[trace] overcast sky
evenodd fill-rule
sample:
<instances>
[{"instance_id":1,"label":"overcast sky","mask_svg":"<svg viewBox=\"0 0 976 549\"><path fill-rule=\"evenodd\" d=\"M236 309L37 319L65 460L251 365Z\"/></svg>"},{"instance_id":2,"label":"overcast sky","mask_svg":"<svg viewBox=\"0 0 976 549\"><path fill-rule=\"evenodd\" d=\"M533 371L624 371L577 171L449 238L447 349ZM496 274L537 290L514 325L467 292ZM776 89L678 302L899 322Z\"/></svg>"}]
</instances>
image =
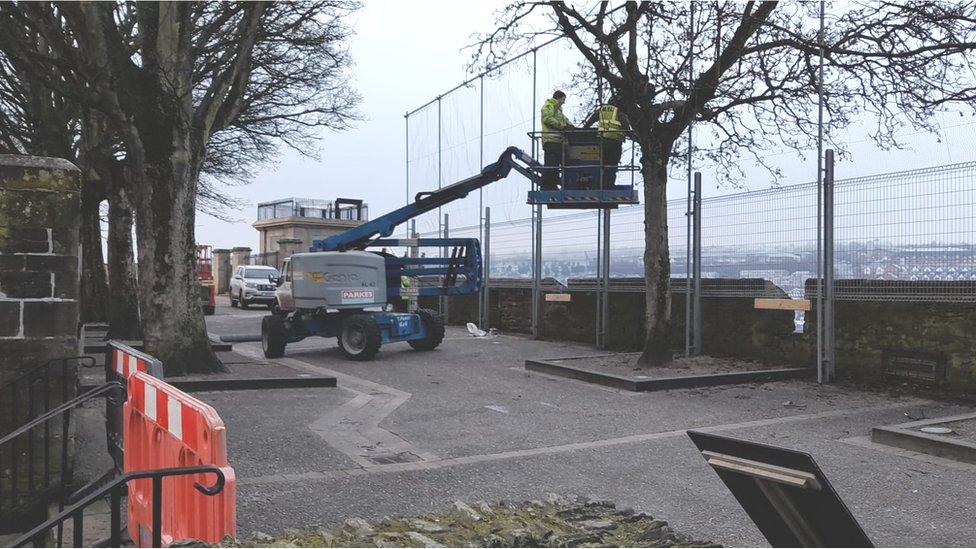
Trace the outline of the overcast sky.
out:
<instances>
[{"instance_id":1,"label":"overcast sky","mask_svg":"<svg viewBox=\"0 0 976 549\"><path fill-rule=\"evenodd\" d=\"M365 118L356 128L342 133L323 132L319 161L310 160L283 149L277 163L262 170L249 185L231 188L227 191L249 204L233 216L240 220L231 224L202 214L197 217L197 241L217 247L249 246L258 250L258 233L251 226L256 217L256 203L289 197L332 199L338 197L361 198L369 202L371 218L404 204L404 113L428 101L466 79L464 70L471 53L461 50L471 42L471 34L489 29L500 2L474 1L457 2L425 0L398 1L368 0L353 19L356 35L350 46L357 65L353 68L354 84L363 97L361 111ZM972 160L974 144L972 118L945 117L941 118L947 129L947 137L941 140L925 135L909 135L905 138L915 150L887 153L876 150L863 132L853 131L847 139L853 143L854 161L838 166L838 178ZM801 159L793 152L770 155L787 175L783 183L805 182L815 179L816 153ZM766 188L772 184L770 177L747 160L743 166L748 176L744 188ZM735 192L706 180L704 196ZM676 180L669 188L670 198L684 195L683 183ZM411 193L437 184L411 180ZM505 110L500 98L485 96L486 105L493 101L495 110ZM464 215L467 219L451 222L477 225L477 215ZM501 210L502 216L521 217L521 209ZM484 151L488 160L501 151ZM554 85L560 85L558 74L550 78Z\"/></svg>"},{"instance_id":2,"label":"overcast sky","mask_svg":"<svg viewBox=\"0 0 976 549\"><path fill-rule=\"evenodd\" d=\"M367 199L374 217L402 204L404 195L404 113L462 81L468 54L459 51L470 41L471 34L485 29L492 20L497 2L473 1L457 2L422 0L401 1L367 0L364 6L354 17L355 36L350 47L357 64L353 70L355 85L363 98L361 110L366 119L354 129L342 133L322 132L320 161L309 160L284 149L277 165L268 167L259 173L250 185L232 188L227 191L251 204L235 215L242 221L230 224L201 214L197 219L197 241L219 247L250 246L257 252L259 234L250 226L256 218L256 203L292 196L333 200L338 196Z\"/></svg>"}]
</instances>

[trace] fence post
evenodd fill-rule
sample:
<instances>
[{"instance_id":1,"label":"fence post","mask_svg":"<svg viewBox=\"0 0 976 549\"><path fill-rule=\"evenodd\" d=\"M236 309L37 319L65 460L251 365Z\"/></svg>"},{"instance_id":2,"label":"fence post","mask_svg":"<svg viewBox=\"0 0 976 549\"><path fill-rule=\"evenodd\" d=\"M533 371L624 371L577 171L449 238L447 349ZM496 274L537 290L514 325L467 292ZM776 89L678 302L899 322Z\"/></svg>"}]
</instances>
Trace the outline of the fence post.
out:
<instances>
[{"instance_id":1,"label":"fence post","mask_svg":"<svg viewBox=\"0 0 976 549\"><path fill-rule=\"evenodd\" d=\"M701 299L701 223L702 219L701 198L701 173L697 171L694 175L693 230L693 263L694 267L693 274L693 309L692 313L693 321L693 339L692 343L693 355L699 355L703 351L701 342L702 332Z\"/></svg>"},{"instance_id":2,"label":"fence post","mask_svg":"<svg viewBox=\"0 0 976 549\"><path fill-rule=\"evenodd\" d=\"M533 209L533 221L532 272L533 276L532 287L532 300L531 331L533 339L538 339L540 335L541 287L542 247L542 205L535 205ZM536 121L537 51L532 50L532 127L533 135L536 130ZM532 145L533 151L533 158L538 158L536 141L533 137Z\"/></svg>"},{"instance_id":3,"label":"fence post","mask_svg":"<svg viewBox=\"0 0 976 549\"><path fill-rule=\"evenodd\" d=\"M416 295L412 295L408 301L408 311L416 311L419 307L419 279L414 279L418 287L418 292ZM408 235L411 238L415 241L420 238L416 228L416 219L412 219L409 224ZM409 248L409 256L412 258L418 258L420 254L419 250L419 246L414 245Z\"/></svg>"},{"instance_id":4,"label":"fence post","mask_svg":"<svg viewBox=\"0 0 976 549\"><path fill-rule=\"evenodd\" d=\"M610 270L610 221L611 209L607 208L602 210L603 215L602 224L603 222L602 235L603 241L602 248L601 291L602 295L600 303L600 324L602 331L600 339L601 348L605 349L609 347L609 292Z\"/></svg>"},{"instance_id":5,"label":"fence post","mask_svg":"<svg viewBox=\"0 0 976 549\"><path fill-rule=\"evenodd\" d=\"M489 296L490 290L490 270L491 266L490 243L490 229L491 225L490 218L490 207L486 207L484 211L484 255L483 264L484 280L482 290L481 314L479 320L481 329L486 330L490 330L490 300Z\"/></svg>"},{"instance_id":6,"label":"fence post","mask_svg":"<svg viewBox=\"0 0 976 549\"><path fill-rule=\"evenodd\" d=\"M833 149L826 149L825 154L824 179L824 307L824 381L829 382L833 380L835 375L835 354L834 295L834 153Z\"/></svg>"},{"instance_id":7,"label":"fence post","mask_svg":"<svg viewBox=\"0 0 976 549\"><path fill-rule=\"evenodd\" d=\"M594 313L594 323L595 327L594 340L594 346L598 349L602 348L602 338L601 315L602 307L601 276L602 240L602 209L596 209L596 224L597 232L595 262L596 269L594 297L595 308Z\"/></svg>"},{"instance_id":8,"label":"fence post","mask_svg":"<svg viewBox=\"0 0 976 549\"><path fill-rule=\"evenodd\" d=\"M441 96L438 96L437 101L437 170L438 190L440 190L442 185L442 107ZM442 211L440 205L437 210L438 222L440 223ZM444 237L443 233L441 233L440 237Z\"/></svg>"},{"instance_id":9,"label":"fence post","mask_svg":"<svg viewBox=\"0 0 976 549\"><path fill-rule=\"evenodd\" d=\"M444 320L445 324L448 322L449 306L447 294L440 297L440 312ZM449 214L445 213L443 216L443 238L449 238ZM447 246L442 247L442 258L449 258L450 254L448 245Z\"/></svg>"},{"instance_id":10,"label":"fence post","mask_svg":"<svg viewBox=\"0 0 976 549\"><path fill-rule=\"evenodd\" d=\"M405 185L406 189L405 204L410 204L410 189L409 166L410 161L409 156L409 141L410 143L409 134L409 113L404 115L405 121ZM408 237L411 234L408 226Z\"/></svg>"},{"instance_id":11,"label":"fence post","mask_svg":"<svg viewBox=\"0 0 976 549\"><path fill-rule=\"evenodd\" d=\"M692 263L692 257L693 219L694 211L692 191L689 179L689 187L687 195L686 215L686 265L685 288L685 358L693 356L692 347L692 272L693 268Z\"/></svg>"}]
</instances>

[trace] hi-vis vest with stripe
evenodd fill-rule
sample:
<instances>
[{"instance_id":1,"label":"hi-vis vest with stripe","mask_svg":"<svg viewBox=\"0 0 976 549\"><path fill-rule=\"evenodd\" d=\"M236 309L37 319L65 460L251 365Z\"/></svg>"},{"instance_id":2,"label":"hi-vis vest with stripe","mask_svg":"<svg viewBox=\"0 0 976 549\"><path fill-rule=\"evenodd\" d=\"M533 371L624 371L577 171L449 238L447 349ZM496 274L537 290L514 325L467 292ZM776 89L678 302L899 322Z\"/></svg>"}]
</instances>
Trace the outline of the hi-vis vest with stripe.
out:
<instances>
[{"instance_id":1,"label":"hi-vis vest with stripe","mask_svg":"<svg viewBox=\"0 0 976 549\"><path fill-rule=\"evenodd\" d=\"M618 113L618 107L611 105L605 105L600 107L597 127L602 138L616 140L623 140L626 136L621 130L621 125Z\"/></svg>"}]
</instances>

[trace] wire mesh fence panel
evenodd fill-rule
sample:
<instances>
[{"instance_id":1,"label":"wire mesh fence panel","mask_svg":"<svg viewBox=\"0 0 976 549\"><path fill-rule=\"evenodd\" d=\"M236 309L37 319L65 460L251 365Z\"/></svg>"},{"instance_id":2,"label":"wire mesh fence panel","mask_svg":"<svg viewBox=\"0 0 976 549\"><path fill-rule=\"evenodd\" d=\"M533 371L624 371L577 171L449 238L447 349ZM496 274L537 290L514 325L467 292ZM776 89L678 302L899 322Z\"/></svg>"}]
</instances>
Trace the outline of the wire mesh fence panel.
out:
<instances>
[{"instance_id":1,"label":"wire mesh fence panel","mask_svg":"<svg viewBox=\"0 0 976 549\"><path fill-rule=\"evenodd\" d=\"M415 195L419 192L436 190L438 186L438 119L436 101L409 116L407 124L407 194L405 201L413 201ZM437 230L438 224L436 213L429 213L416 218L417 231ZM406 227L400 227L399 231L406 232Z\"/></svg>"},{"instance_id":2,"label":"wire mesh fence panel","mask_svg":"<svg viewBox=\"0 0 976 549\"><path fill-rule=\"evenodd\" d=\"M480 83L476 81L467 86L461 87L442 97L441 102L441 130L442 186L446 186L480 173L482 166L481 152ZM472 192L466 198L447 203L441 210L441 214L449 214L451 225L479 224L480 192Z\"/></svg>"},{"instance_id":3,"label":"wire mesh fence panel","mask_svg":"<svg viewBox=\"0 0 976 549\"><path fill-rule=\"evenodd\" d=\"M702 296L755 297L782 297L777 287L795 299L803 297L805 280L816 276L816 258L817 192L816 184L801 184L770 189L702 199L702 269L702 279L738 279L736 284L704 284L702 290Z\"/></svg>"},{"instance_id":4,"label":"wire mesh fence panel","mask_svg":"<svg viewBox=\"0 0 976 549\"><path fill-rule=\"evenodd\" d=\"M529 54L484 76L481 82L484 87L484 155L486 163L494 161L508 146L516 146L526 151L531 151L531 143L527 133L532 131L535 112L542 104L532 96L534 63L533 56ZM484 188L484 205L492 208L493 219L497 221L508 221L529 216L529 208L526 204L526 198L530 185L526 179L514 173L504 180Z\"/></svg>"},{"instance_id":5,"label":"wire mesh fence panel","mask_svg":"<svg viewBox=\"0 0 976 549\"><path fill-rule=\"evenodd\" d=\"M976 162L963 163L838 181L835 187L835 255L836 299L852 300L976 302L976 166Z\"/></svg>"},{"instance_id":6,"label":"wire mesh fence panel","mask_svg":"<svg viewBox=\"0 0 976 549\"><path fill-rule=\"evenodd\" d=\"M976 161L918 170L842 180L835 182L835 274L837 299L968 302L976 299ZM816 296L804 290L807 281L816 278L817 187L814 182L702 199L702 278L714 280L701 286L703 297L783 297L783 293L795 299ZM543 217L543 276L565 283L571 278L595 278L598 233L596 212L584 212ZM527 218L491 224L491 278L531 280L531 219ZM611 213L611 277L619 280L643 278L644 206L621 207ZM687 272L687 243L686 200L668 201L668 234L671 276L678 291ZM632 284L616 284L611 289L629 288Z\"/></svg>"}]
</instances>

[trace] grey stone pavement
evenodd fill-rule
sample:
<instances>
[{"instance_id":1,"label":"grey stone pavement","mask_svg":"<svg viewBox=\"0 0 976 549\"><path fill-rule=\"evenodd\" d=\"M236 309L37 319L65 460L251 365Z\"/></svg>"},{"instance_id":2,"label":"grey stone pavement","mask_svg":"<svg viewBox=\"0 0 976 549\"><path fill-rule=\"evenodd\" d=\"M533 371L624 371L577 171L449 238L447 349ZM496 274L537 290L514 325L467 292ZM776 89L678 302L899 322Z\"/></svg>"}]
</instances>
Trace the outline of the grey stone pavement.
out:
<instances>
[{"instance_id":1,"label":"grey stone pavement","mask_svg":"<svg viewBox=\"0 0 976 549\"><path fill-rule=\"evenodd\" d=\"M385 345L375 361L362 363L343 360L333 339L311 338L287 347L285 358L267 362L286 368L338 376L338 388L196 393L216 408L227 426L230 460L238 475L238 521L240 534L334 525L353 515L369 519L449 510L452 501L541 499L551 492L607 499L651 514L700 539L733 546L765 545L765 540L691 443L684 431L699 429L805 451L811 453L876 545L888 546L971 546L976 505L976 467L875 445L868 441L870 426L906 422L906 415L931 417L967 411L956 405L797 381L635 394L524 371L523 360L597 354L592 348L505 335L481 340L453 327L439 350L421 354L402 344ZM212 334L258 334L265 310L231 310L224 299L207 323ZM264 362L258 342L234 345L235 354Z\"/></svg>"}]
</instances>

